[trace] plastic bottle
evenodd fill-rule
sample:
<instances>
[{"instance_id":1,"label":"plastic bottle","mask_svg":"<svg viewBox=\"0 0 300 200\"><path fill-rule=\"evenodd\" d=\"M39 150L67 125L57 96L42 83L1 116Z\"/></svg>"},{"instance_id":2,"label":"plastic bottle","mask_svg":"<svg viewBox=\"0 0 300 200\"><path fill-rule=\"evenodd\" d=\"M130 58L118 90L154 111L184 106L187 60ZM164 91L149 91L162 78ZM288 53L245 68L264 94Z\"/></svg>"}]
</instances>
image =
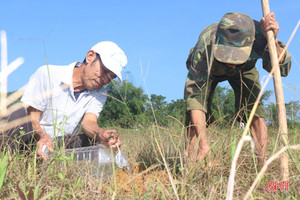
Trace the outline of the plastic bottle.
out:
<instances>
[{"instance_id":1,"label":"plastic bottle","mask_svg":"<svg viewBox=\"0 0 300 200\"><path fill-rule=\"evenodd\" d=\"M99 145L85 147L70 149L65 149L65 156L70 157L73 153L74 159L74 161L78 163L85 160L89 162L89 167L92 173L92 175L96 175L98 177L103 177L107 176L112 175L113 171L113 164L117 164L115 166L121 168L125 167L130 171L128 163L124 154L122 154L120 149L117 143L116 144L116 145L118 149L118 153L116 154L111 152L111 150L103 145L99 144ZM49 155L49 151L47 149L46 145L43 146L43 151L45 155ZM112 162L114 161L115 163Z\"/></svg>"},{"instance_id":2,"label":"plastic bottle","mask_svg":"<svg viewBox=\"0 0 300 200\"><path fill-rule=\"evenodd\" d=\"M94 146L91 146L72 149L66 149L65 152L66 156L71 156L72 152L74 156L74 161L78 163L79 162L85 160L89 161L89 165L90 169L91 170L93 175L99 176L107 176L112 174L113 170L112 165L113 165L112 161L113 161L112 157L115 155L110 152L110 149L102 145L98 145Z\"/></svg>"}]
</instances>

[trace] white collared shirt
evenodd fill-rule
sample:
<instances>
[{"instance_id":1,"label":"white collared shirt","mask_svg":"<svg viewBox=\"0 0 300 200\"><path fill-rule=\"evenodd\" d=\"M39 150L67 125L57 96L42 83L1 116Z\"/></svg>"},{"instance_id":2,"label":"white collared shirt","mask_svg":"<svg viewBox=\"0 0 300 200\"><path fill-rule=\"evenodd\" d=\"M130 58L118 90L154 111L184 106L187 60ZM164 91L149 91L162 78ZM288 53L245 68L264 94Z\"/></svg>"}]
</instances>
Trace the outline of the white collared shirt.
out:
<instances>
[{"instance_id":1,"label":"white collared shirt","mask_svg":"<svg viewBox=\"0 0 300 200\"><path fill-rule=\"evenodd\" d=\"M72 85L72 80L74 67L80 65L79 61L66 66L46 65L39 68L31 77L21 100L25 105L29 105L43 112L40 119L40 124L44 131L53 138L56 136L61 136L65 134L73 134L76 128L81 121L85 113L92 113L99 117L107 98L107 92L105 88L97 89L89 91L88 90L81 92L77 100L75 98L74 93L74 89Z\"/></svg>"}]
</instances>

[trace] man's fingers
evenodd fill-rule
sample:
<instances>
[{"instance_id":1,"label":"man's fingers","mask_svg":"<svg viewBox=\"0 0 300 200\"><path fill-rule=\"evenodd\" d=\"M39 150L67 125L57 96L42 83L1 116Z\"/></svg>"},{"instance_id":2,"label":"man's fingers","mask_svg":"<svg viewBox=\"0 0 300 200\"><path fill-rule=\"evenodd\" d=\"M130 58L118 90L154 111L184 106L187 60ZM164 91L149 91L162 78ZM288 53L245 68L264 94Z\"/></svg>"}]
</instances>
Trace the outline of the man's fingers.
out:
<instances>
[{"instance_id":1,"label":"man's fingers","mask_svg":"<svg viewBox=\"0 0 300 200\"><path fill-rule=\"evenodd\" d=\"M120 140L117 142L117 143L119 147L120 149L122 145L122 144Z\"/></svg>"},{"instance_id":2,"label":"man's fingers","mask_svg":"<svg viewBox=\"0 0 300 200\"><path fill-rule=\"evenodd\" d=\"M274 24L271 24L269 25L265 27L264 26L264 31L275 30L273 31L279 30L278 26Z\"/></svg>"},{"instance_id":3,"label":"man's fingers","mask_svg":"<svg viewBox=\"0 0 300 200\"><path fill-rule=\"evenodd\" d=\"M272 31L273 31L275 38L276 38L279 31L279 27L276 25L272 25L274 24L270 25L264 28L264 32L266 33L271 30Z\"/></svg>"},{"instance_id":4,"label":"man's fingers","mask_svg":"<svg viewBox=\"0 0 300 200\"><path fill-rule=\"evenodd\" d=\"M41 139L37 142L37 158L40 159L46 160L50 157L47 155L45 155L44 151L46 151L46 148L48 152L52 152L54 151L53 148L52 141L50 137L49 138L45 138Z\"/></svg>"},{"instance_id":5,"label":"man's fingers","mask_svg":"<svg viewBox=\"0 0 300 200\"><path fill-rule=\"evenodd\" d=\"M273 12L271 12L267 14L266 17L267 18L275 18L275 13Z\"/></svg>"},{"instance_id":6,"label":"man's fingers","mask_svg":"<svg viewBox=\"0 0 300 200\"><path fill-rule=\"evenodd\" d=\"M54 151L53 146L52 144L47 144L47 148L49 152L53 152Z\"/></svg>"},{"instance_id":7,"label":"man's fingers","mask_svg":"<svg viewBox=\"0 0 300 200\"><path fill-rule=\"evenodd\" d=\"M116 139L113 139L109 140L108 144L110 145L114 145L118 142L117 141Z\"/></svg>"},{"instance_id":8,"label":"man's fingers","mask_svg":"<svg viewBox=\"0 0 300 200\"><path fill-rule=\"evenodd\" d=\"M266 29L268 27L273 26L273 28L279 28L279 25L277 21L262 21L262 23L261 24L264 29Z\"/></svg>"},{"instance_id":9,"label":"man's fingers","mask_svg":"<svg viewBox=\"0 0 300 200\"><path fill-rule=\"evenodd\" d=\"M37 159L42 160L44 160L48 158L48 156L44 154L43 149L41 145L37 145L39 146L37 152Z\"/></svg>"},{"instance_id":10,"label":"man's fingers","mask_svg":"<svg viewBox=\"0 0 300 200\"><path fill-rule=\"evenodd\" d=\"M262 18L260 23L261 27L262 30L265 37L267 36L265 35L268 31L272 30L274 33L275 38L276 38L279 31L279 24L275 19L275 15L272 11L272 13L270 13L266 16Z\"/></svg>"},{"instance_id":11,"label":"man's fingers","mask_svg":"<svg viewBox=\"0 0 300 200\"><path fill-rule=\"evenodd\" d=\"M37 154L38 157L42 157L44 155L41 149L38 149Z\"/></svg>"},{"instance_id":12,"label":"man's fingers","mask_svg":"<svg viewBox=\"0 0 300 200\"><path fill-rule=\"evenodd\" d=\"M104 138L108 140L110 139L113 134L117 133L117 131L115 130L106 130L103 135Z\"/></svg>"},{"instance_id":13,"label":"man's fingers","mask_svg":"<svg viewBox=\"0 0 300 200\"><path fill-rule=\"evenodd\" d=\"M122 144L119 138L116 139L110 140L108 144L109 144L109 145L113 150L117 150L117 147L116 145L117 143L120 149Z\"/></svg>"},{"instance_id":14,"label":"man's fingers","mask_svg":"<svg viewBox=\"0 0 300 200\"><path fill-rule=\"evenodd\" d=\"M121 141L120 143L119 135L116 130L105 130L99 133L100 139L101 144L102 144L108 147L112 147L114 151L115 150L117 149L117 148L115 144L118 143L119 146L121 146Z\"/></svg>"},{"instance_id":15,"label":"man's fingers","mask_svg":"<svg viewBox=\"0 0 300 200\"><path fill-rule=\"evenodd\" d=\"M268 20L275 21L275 14L271 12L272 13L267 14L266 16L262 18L264 21L270 21Z\"/></svg>"}]
</instances>

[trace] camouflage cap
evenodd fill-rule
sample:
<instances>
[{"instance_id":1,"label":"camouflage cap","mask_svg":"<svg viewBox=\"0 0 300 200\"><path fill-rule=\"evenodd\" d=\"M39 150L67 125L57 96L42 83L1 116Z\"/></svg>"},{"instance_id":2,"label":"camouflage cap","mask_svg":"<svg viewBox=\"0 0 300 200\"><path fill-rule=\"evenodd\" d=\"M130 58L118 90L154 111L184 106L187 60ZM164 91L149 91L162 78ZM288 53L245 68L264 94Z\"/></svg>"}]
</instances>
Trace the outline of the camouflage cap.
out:
<instances>
[{"instance_id":1,"label":"camouflage cap","mask_svg":"<svg viewBox=\"0 0 300 200\"><path fill-rule=\"evenodd\" d=\"M214 57L219 61L224 63L237 64L241 64L247 61L250 55L255 37L255 28L253 20L249 16L245 14L239 13L226 13L222 18L218 25L216 35L216 44L214 50Z\"/></svg>"}]
</instances>

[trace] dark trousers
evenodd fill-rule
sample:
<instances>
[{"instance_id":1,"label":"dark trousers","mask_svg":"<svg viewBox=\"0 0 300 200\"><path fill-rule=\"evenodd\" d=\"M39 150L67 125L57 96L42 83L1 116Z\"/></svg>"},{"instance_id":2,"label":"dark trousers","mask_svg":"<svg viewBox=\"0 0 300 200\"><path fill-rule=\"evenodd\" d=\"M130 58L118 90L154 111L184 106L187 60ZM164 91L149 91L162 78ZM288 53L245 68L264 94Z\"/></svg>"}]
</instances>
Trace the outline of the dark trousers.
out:
<instances>
[{"instance_id":1,"label":"dark trousers","mask_svg":"<svg viewBox=\"0 0 300 200\"><path fill-rule=\"evenodd\" d=\"M7 150L11 152L24 152L24 151L28 152L33 151L36 145L38 138L34 133L32 125L30 121L25 123L18 124L13 121L26 117L29 117L26 112L24 108L20 108L8 116L2 117L0 120L0 151ZM94 145L95 141L90 139L86 135L82 134L77 134L75 135L68 135L61 137L54 138L53 143L57 146L54 147L64 147L68 149L83 147ZM6 130L9 124L13 123L13 128Z\"/></svg>"}]
</instances>

